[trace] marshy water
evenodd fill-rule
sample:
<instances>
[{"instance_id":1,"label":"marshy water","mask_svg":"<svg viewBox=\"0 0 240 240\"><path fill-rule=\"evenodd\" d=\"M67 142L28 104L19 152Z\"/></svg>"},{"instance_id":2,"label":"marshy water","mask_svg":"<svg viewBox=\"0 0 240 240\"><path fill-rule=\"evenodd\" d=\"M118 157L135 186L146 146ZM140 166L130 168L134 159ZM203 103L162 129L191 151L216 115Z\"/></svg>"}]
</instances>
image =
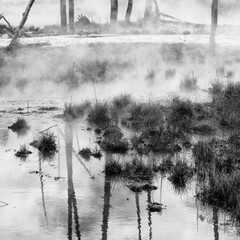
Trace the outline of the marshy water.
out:
<instances>
[{"instance_id":1,"label":"marshy water","mask_svg":"<svg viewBox=\"0 0 240 240\"><path fill-rule=\"evenodd\" d=\"M106 177L103 171L105 163L113 158L127 158L131 156L118 156L114 154L104 154L100 160L92 157L86 161L77 154L80 148L90 146L97 147L95 143L95 134L92 130L88 131L85 122L66 123L61 119L54 116L62 113L62 110L48 111L38 110L43 106L61 106L60 102L48 101L30 101L27 109L27 102L6 101L1 103L1 108L7 112L1 113L1 119L0 140L1 144L0 161L1 165L0 172L0 193L1 199L0 235L2 239L112 239L228 239L236 239L237 230L232 227L227 216L216 210L204 207L194 198L196 186L193 180L184 193L178 193L164 175L158 175L154 180L154 185L158 187L157 190L134 193L130 191L125 182L115 178ZM25 161L15 157L16 150L18 150L21 144L28 144L37 137L40 131L55 125L51 130L57 136L58 152L53 159L43 159L38 155L38 151L30 146L29 150L33 152ZM15 118L19 107L24 107L23 115L31 124L31 129L23 136L19 136L7 128ZM167 206L161 213L150 212L147 208L148 203L154 201Z\"/></svg>"},{"instance_id":2,"label":"marshy water","mask_svg":"<svg viewBox=\"0 0 240 240\"><path fill-rule=\"evenodd\" d=\"M150 191L133 192L127 187L128 182L122 179L106 176L104 172L105 164L113 159L124 161L132 157L131 154L124 155L104 153L100 160L93 157L87 160L78 155L79 150L85 147L100 148L95 142L97 137L93 128L89 129L86 120L65 121L60 116L63 112L65 102L79 102L86 99L108 99L123 92L131 93L138 100L149 101L153 99L166 100L171 92L199 102L208 101L210 97L208 90L211 80L216 77L216 66L220 68L222 63L210 63L205 60L201 51L193 52L187 56L177 51L166 50L169 54L153 56L150 54L156 51L155 46L150 46L149 50L137 51L142 48L134 49L130 56L125 54L126 48L115 63L115 46L108 50L104 47L94 47L94 51L75 47L64 51L44 49L32 50L23 49L16 56L8 56L8 60L2 66L2 72L8 81L2 82L0 118L1 120L0 133L0 237L5 240L22 239L152 239L236 239L239 231L231 221L230 217L219 209L203 206L195 197L197 188L194 178L183 192L176 189L164 174L157 174L152 181L158 189ZM29 144L48 128L56 137L58 151L54 157L45 159ZM234 75L238 77L237 60L224 58L224 71L221 67L222 77L227 80ZM18 117L24 117L31 127L26 133L18 135L8 128ZM190 92L180 90L181 81L187 73L198 78L197 88ZM27 159L19 159L14 155L23 143L27 145L32 153ZM160 213L149 211L148 204L152 202L162 203L164 207ZM88 68L81 69L81 64L85 64L86 56L95 59L99 52L103 53L100 60L87 62ZM143 160L150 166L156 157L161 161L161 156L152 155ZM186 159L191 162L191 156L186 152ZM97 82L91 80L93 76L97 76ZM104 62L103 71L100 62ZM146 66L146 58L150 64ZM173 159L178 160L178 154ZM123 51L119 47L118 52Z\"/></svg>"},{"instance_id":3,"label":"marshy water","mask_svg":"<svg viewBox=\"0 0 240 240\"><path fill-rule=\"evenodd\" d=\"M154 185L158 187L157 190L134 193L130 191L125 182L118 179L104 176L104 164L112 158L128 158L132 156L118 156L114 154L104 154L101 159L92 158L85 160L78 155L79 148L88 146L97 147L93 130L88 131L85 122L67 123L55 116L62 113L62 109L51 111L40 110L41 106L61 106L60 102L38 101L23 102L13 101L6 101L1 103L1 108L7 112L1 112L0 147L0 193L1 199L0 235L2 239L112 239L228 239L236 239L237 230L232 227L227 216L215 209L203 207L195 198L196 187L194 180L183 193L176 192L173 186L164 175L158 175L154 180ZM21 144L28 144L37 137L40 131L55 125L51 130L57 136L58 152L53 159L42 159L37 150L30 146L29 150L33 152L27 159L21 160L15 156L16 150L18 150ZM19 136L6 127L14 121L17 113L21 112L31 125L31 129L23 136ZM150 212L147 208L148 203L154 201L167 206L161 213ZM24 111L18 111L18 107L23 107Z\"/></svg>"}]
</instances>

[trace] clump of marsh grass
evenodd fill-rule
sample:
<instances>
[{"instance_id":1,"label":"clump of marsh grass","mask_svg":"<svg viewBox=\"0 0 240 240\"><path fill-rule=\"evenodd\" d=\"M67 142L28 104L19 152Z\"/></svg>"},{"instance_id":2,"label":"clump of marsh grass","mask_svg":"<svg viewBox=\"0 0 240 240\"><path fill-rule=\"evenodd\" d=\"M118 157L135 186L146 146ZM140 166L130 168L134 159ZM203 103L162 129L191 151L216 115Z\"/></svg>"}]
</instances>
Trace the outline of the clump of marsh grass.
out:
<instances>
[{"instance_id":1,"label":"clump of marsh grass","mask_svg":"<svg viewBox=\"0 0 240 240\"><path fill-rule=\"evenodd\" d=\"M240 107L239 109L240 104L240 83L233 83L229 82L226 86L223 91L220 95L220 99L215 106L216 116L220 121L220 125L240 129Z\"/></svg>"},{"instance_id":2,"label":"clump of marsh grass","mask_svg":"<svg viewBox=\"0 0 240 240\"><path fill-rule=\"evenodd\" d=\"M84 148L80 150L78 154L82 157L87 160L89 160L92 154L92 150L91 152L90 148Z\"/></svg>"},{"instance_id":3,"label":"clump of marsh grass","mask_svg":"<svg viewBox=\"0 0 240 240\"><path fill-rule=\"evenodd\" d=\"M210 88L209 89L209 90L213 97L213 103L215 103L221 100L222 100L224 90L224 86L223 82L219 81L221 80L217 80L212 83Z\"/></svg>"},{"instance_id":4,"label":"clump of marsh grass","mask_svg":"<svg viewBox=\"0 0 240 240\"><path fill-rule=\"evenodd\" d=\"M31 154L32 154L31 150L30 152L26 145L21 145L19 150L16 152L15 156L21 158L22 159L26 159L30 153Z\"/></svg>"},{"instance_id":5,"label":"clump of marsh grass","mask_svg":"<svg viewBox=\"0 0 240 240\"><path fill-rule=\"evenodd\" d=\"M235 76L235 72L231 70L229 70L226 72L226 76L224 76L228 79L230 79L234 77Z\"/></svg>"},{"instance_id":6,"label":"clump of marsh grass","mask_svg":"<svg viewBox=\"0 0 240 240\"><path fill-rule=\"evenodd\" d=\"M129 149L129 145L127 140L123 139L118 141L112 142L111 142L103 140L101 144L100 143L100 147L106 152L111 153L119 153L123 154L127 152Z\"/></svg>"},{"instance_id":7,"label":"clump of marsh grass","mask_svg":"<svg viewBox=\"0 0 240 240\"><path fill-rule=\"evenodd\" d=\"M91 107L91 105L92 105L90 101L85 101L80 104L76 104L68 103L70 104L65 104L65 108L63 113L66 118L75 119L81 117L83 117Z\"/></svg>"},{"instance_id":8,"label":"clump of marsh grass","mask_svg":"<svg viewBox=\"0 0 240 240\"><path fill-rule=\"evenodd\" d=\"M123 137L124 136L121 130L118 126L114 125L110 125L105 131L103 135L104 138L100 145L100 146L104 151L112 153L121 153L123 154L127 152L129 148L129 144L126 138L125 140Z\"/></svg>"},{"instance_id":9,"label":"clump of marsh grass","mask_svg":"<svg viewBox=\"0 0 240 240\"><path fill-rule=\"evenodd\" d=\"M181 151L181 147L178 145L177 136L176 134L169 129L164 129L162 128L158 130L151 130L142 132L139 136L135 135L131 140L134 149L140 154L147 154L151 151L153 152L168 153L172 153L176 152Z\"/></svg>"},{"instance_id":10,"label":"clump of marsh grass","mask_svg":"<svg viewBox=\"0 0 240 240\"><path fill-rule=\"evenodd\" d=\"M88 114L88 115L87 119L90 124L94 124L98 126L104 126L108 125L111 121L111 119L109 111L109 104L106 102L96 102Z\"/></svg>"},{"instance_id":11,"label":"clump of marsh grass","mask_svg":"<svg viewBox=\"0 0 240 240\"><path fill-rule=\"evenodd\" d=\"M193 73L189 75L186 75L182 81L180 83L180 87L179 85L180 90L189 91L194 91L198 89L197 83L197 79L194 75L194 73Z\"/></svg>"},{"instance_id":12,"label":"clump of marsh grass","mask_svg":"<svg viewBox=\"0 0 240 240\"><path fill-rule=\"evenodd\" d=\"M193 146L193 150L192 151L195 158L195 164L202 164L207 165L211 162L214 157L214 152L211 146L208 142L202 141L198 141L198 143Z\"/></svg>"},{"instance_id":13,"label":"clump of marsh grass","mask_svg":"<svg viewBox=\"0 0 240 240\"><path fill-rule=\"evenodd\" d=\"M238 156L240 152L238 146L233 144L235 143L228 140L232 138L231 136L229 139L221 140L223 139L213 139L207 142L198 142L193 148L193 154L195 158L195 164L198 171L202 176L204 171L208 174L212 174L212 172L217 173L229 173L233 172L237 169L240 169L240 165L238 160Z\"/></svg>"},{"instance_id":14,"label":"clump of marsh grass","mask_svg":"<svg viewBox=\"0 0 240 240\"><path fill-rule=\"evenodd\" d=\"M173 78L176 74L176 69L174 68L172 69L171 67L170 69L166 69L165 72L165 78L168 79Z\"/></svg>"},{"instance_id":15,"label":"clump of marsh grass","mask_svg":"<svg viewBox=\"0 0 240 240\"><path fill-rule=\"evenodd\" d=\"M154 69L150 69L147 71L146 80L150 81L153 81L155 79L156 73Z\"/></svg>"},{"instance_id":16,"label":"clump of marsh grass","mask_svg":"<svg viewBox=\"0 0 240 240\"><path fill-rule=\"evenodd\" d=\"M137 192L148 191L157 190L157 187L150 183L146 182L144 182L134 181L130 184L126 186L133 192Z\"/></svg>"},{"instance_id":17,"label":"clump of marsh grass","mask_svg":"<svg viewBox=\"0 0 240 240\"><path fill-rule=\"evenodd\" d=\"M188 166L186 162L184 162L178 161L171 169L169 178L168 178L174 187L175 190L180 193L185 191L193 176L193 168Z\"/></svg>"},{"instance_id":18,"label":"clump of marsh grass","mask_svg":"<svg viewBox=\"0 0 240 240\"><path fill-rule=\"evenodd\" d=\"M105 166L105 174L109 176L118 176L130 180L145 181L143 180L149 181L153 179L154 173L152 168L141 160L135 157L136 158L130 159L126 162L121 162L120 164L119 160L113 159L110 161L106 161Z\"/></svg>"},{"instance_id":19,"label":"clump of marsh grass","mask_svg":"<svg viewBox=\"0 0 240 240\"><path fill-rule=\"evenodd\" d=\"M121 175L123 171L123 167L122 164L119 163L119 161L113 160L109 161L106 161L105 166L105 174L108 176L117 176Z\"/></svg>"},{"instance_id":20,"label":"clump of marsh grass","mask_svg":"<svg viewBox=\"0 0 240 240\"><path fill-rule=\"evenodd\" d=\"M191 129L193 133L201 135L212 135L214 132L215 134L216 128L211 125L212 124L203 123L202 124L198 124L193 126Z\"/></svg>"},{"instance_id":21,"label":"clump of marsh grass","mask_svg":"<svg viewBox=\"0 0 240 240\"><path fill-rule=\"evenodd\" d=\"M131 128L138 130L150 129L155 128L162 124L163 122L163 114L162 107L160 104L152 102L146 103L137 102L133 102L129 107L128 114L129 114L128 121L130 124Z\"/></svg>"},{"instance_id":22,"label":"clump of marsh grass","mask_svg":"<svg viewBox=\"0 0 240 240\"><path fill-rule=\"evenodd\" d=\"M169 125L173 127L175 131L180 133L189 131L195 119L194 105L193 104L190 100L183 100L177 97L173 98L173 99L169 108L169 113L167 119Z\"/></svg>"},{"instance_id":23,"label":"clump of marsh grass","mask_svg":"<svg viewBox=\"0 0 240 240\"><path fill-rule=\"evenodd\" d=\"M221 208L222 209L229 213L235 218L239 221L240 219L240 205L239 194L238 194L240 186L240 174L239 170L238 170L233 173L229 174L216 174L212 180L207 184L204 184L197 195L198 199L199 199L204 203Z\"/></svg>"},{"instance_id":24,"label":"clump of marsh grass","mask_svg":"<svg viewBox=\"0 0 240 240\"><path fill-rule=\"evenodd\" d=\"M92 156L97 159L101 159L102 155L101 151L97 149L93 151L92 150L91 156Z\"/></svg>"},{"instance_id":25,"label":"clump of marsh grass","mask_svg":"<svg viewBox=\"0 0 240 240\"><path fill-rule=\"evenodd\" d=\"M148 210L151 212L162 212L163 209L166 209L166 205L165 207L163 204L155 202L151 202L153 203L149 203L148 206Z\"/></svg>"},{"instance_id":26,"label":"clump of marsh grass","mask_svg":"<svg viewBox=\"0 0 240 240\"><path fill-rule=\"evenodd\" d=\"M57 150L56 138L53 133L46 132L41 135L37 145L38 145L38 149L44 158L52 158L55 154Z\"/></svg>"},{"instance_id":27,"label":"clump of marsh grass","mask_svg":"<svg viewBox=\"0 0 240 240\"><path fill-rule=\"evenodd\" d=\"M125 176L130 179L150 180L153 178L154 174L154 172L152 168L143 161L140 159L136 157L135 157L129 161L126 162L124 166L123 172L124 176Z\"/></svg>"},{"instance_id":28,"label":"clump of marsh grass","mask_svg":"<svg viewBox=\"0 0 240 240\"><path fill-rule=\"evenodd\" d=\"M115 97L114 99L113 97L112 103L113 107L120 111L126 109L132 101L132 98L130 94L120 94L120 95Z\"/></svg>"},{"instance_id":29,"label":"clump of marsh grass","mask_svg":"<svg viewBox=\"0 0 240 240\"><path fill-rule=\"evenodd\" d=\"M10 126L8 128L12 130L14 132L18 132L16 133L20 132L19 133L23 131L27 131L30 128L27 122L24 118L18 118L17 121Z\"/></svg>"},{"instance_id":30,"label":"clump of marsh grass","mask_svg":"<svg viewBox=\"0 0 240 240\"><path fill-rule=\"evenodd\" d=\"M172 158L169 156L163 159L163 160L159 165L157 169L161 172L164 173L169 173L173 167L174 165L172 161Z\"/></svg>"}]
</instances>

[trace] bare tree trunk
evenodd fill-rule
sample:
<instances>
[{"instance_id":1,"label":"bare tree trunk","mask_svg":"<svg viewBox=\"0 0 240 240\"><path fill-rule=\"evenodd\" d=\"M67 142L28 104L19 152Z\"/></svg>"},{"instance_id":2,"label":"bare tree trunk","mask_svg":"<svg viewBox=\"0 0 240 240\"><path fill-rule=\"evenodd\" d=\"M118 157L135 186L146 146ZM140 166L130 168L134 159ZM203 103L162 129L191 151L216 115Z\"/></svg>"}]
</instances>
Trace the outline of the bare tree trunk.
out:
<instances>
[{"instance_id":1,"label":"bare tree trunk","mask_svg":"<svg viewBox=\"0 0 240 240\"><path fill-rule=\"evenodd\" d=\"M130 21L132 10L133 4L133 0L128 0L128 4L126 13L125 18L125 22L127 23L131 22Z\"/></svg>"},{"instance_id":2,"label":"bare tree trunk","mask_svg":"<svg viewBox=\"0 0 240 240\"><path fill-rule=\"evenodd\" d=\"M110 22L111 26L116 26L116 25L118 18L118 0L111 0L111 9L110 18Z\"/></svg>"},{"instance_id":3,"label":"bare tree trunk","mask_svg":"<svg viewBox=\"0 0 240 240\"><path fill-rule=\"evenodd\" d=\"M61 23L62 33L66 33L67 27L67 20L66 5L66 0L60 0L60 9Z\"/></svg>"},{"instance_id":4,"label":"bare tree trunk","mask_svg":"<svg viewBox=\"0 0 240 240\"><path fill-rule=\"evenodd\" d=\"M145 10L144 14L144 18L145 20L149 20L149 19L151 16L153 5L153 0L146 0Z\"/></svg>"},{"instance_id":5,"label":"bare tree trunk","mask_svg":"<svg viewBox=\"0 0 240 240\"><path fill-rule=\"evenodd\" d=\"M215 56L215 50L216 46L215 37L217 29L218 21L218 0L212 0L211 15L211 28L210 45L210 50L213 56L214 54Z\"/></svg>"},{"instance_id":6,"label":"bare tree trunk","mask_svg":"<svg viewBox=\"0 0 240 240\"><path fill-rule=\"evenodd\" d=\"M17 44L17 41L20 35L21 31L23 28L26 22L32 7L35 1L36 0L30 0L26 8L21 21L17 29L17 31L16 31L10 44L8 47L9 51L10 50Z\"/></svg>"},{"instance_id":7,"label":"bare tree trunk","mask_svg":"<svg viewBox=\"0 0 240 240\"><path fill-rule=\"evenodd\" d=\"M70 33L74 33L74 0L69 0L69 25Z\"/></svg>"},{"instance_id":8,"label":"bare tree trunk","mask_svg":"<svg viewBox=\"0 0 240 240\"><path fill-rule=\"evenodd\" d=\"M156 20L159 20L160 16L160 12L157 0L154 0L155 12L155 16Z\"/></svg>"}]
</instances>

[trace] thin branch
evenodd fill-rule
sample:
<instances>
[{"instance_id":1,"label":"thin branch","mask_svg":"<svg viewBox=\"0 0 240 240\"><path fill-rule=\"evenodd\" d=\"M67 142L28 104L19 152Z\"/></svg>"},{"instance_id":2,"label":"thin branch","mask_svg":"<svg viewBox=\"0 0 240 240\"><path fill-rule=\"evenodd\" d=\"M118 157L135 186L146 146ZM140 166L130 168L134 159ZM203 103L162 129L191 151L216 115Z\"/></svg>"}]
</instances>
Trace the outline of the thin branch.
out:
<instances>
[{"instance_id":1,"label":"thin branch","mask_svg":"<svg viewBox=\"0 0 240 240\"><path fill-rule=\"evenodd\" d=\"M10 205L8 203L1 201L0 202L0 203L4 204L0 206L0 207L4 207Z\"/></svg>"},{"instance_id":2,"label":"thin branch","mask_svg":"<svg viewBox=\"0 0 240 240\"><path fill-rule=\"evenodd\" d=\"M0 21L2 19L6 22L10 29L14 32L14 30L10 23L9 22L2 13L1 15L0 13Z\"/></svg>"}]
</instances>

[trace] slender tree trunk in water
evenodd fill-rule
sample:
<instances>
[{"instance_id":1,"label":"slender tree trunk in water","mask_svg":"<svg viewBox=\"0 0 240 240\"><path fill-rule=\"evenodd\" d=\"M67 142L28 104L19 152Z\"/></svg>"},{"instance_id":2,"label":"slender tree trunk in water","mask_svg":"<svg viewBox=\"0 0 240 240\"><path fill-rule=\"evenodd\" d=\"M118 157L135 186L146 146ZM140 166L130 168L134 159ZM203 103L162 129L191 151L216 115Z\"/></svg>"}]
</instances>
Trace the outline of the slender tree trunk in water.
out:
<instances>
[{"instance_id":1,"label":"slender tree trunk in water","mask_svg":"<svg viewBox=\"0 0 240 240\"><path fill-rule=\"evenodd\" d=\"M16 31L10 44L8 47L9 51L10 50L15 46L17 45L17 41L20 35L21 31L23 28L26 22L32 7L35 1L36 0L30 0L26 8L24 13L23 14L22 19L17 29L17 31Z\"/></svg>"},{"instance_id":2,"label":"slender tree trunk in water","mask_svg":"<svg viewBox=\"0 0 240 240\"><path fill-rule=\"evenodd\" d=\"M69 25L70 33L74 33L74 0L69 0Z\"/></svg>"},{"instance_id":3,"label":"slender tree trunk in water","mask_svg":"<svg viewBox=\"0 0 240 240\"><path fill-rule=\"evenodd\" d=\"M218 0L212 0L211 13L211 28L210 45L210 50L213 56L214 55L215 55L216 48L215 37L217 29L218 21Z\"/></svg>"},{"instance_id":4,"label":"slender tree trunk in water","mask_svg":"<svg viewBox=\"0 0 240 240\"><path fill-rule=\"evenodd\" d=\"M144 15L144 20L149 20L149 19L151 16L153 5L153 0L146 0L145 10Z\"/></svg>"},{"instance_id":5,"label":"slender tree trunk in water","mask_svg":"<svg viewBox=\"0 0 240 240\"><path fill-rule=\"evenodd\" d=\"M132 10L133 4L133 0L128 0L128 4L126 13L125 18L125 22L127 23L131 22L130 21Z\"/></svg>"},{"instance_id":6,"label":"slender tree trunk in water","mask_svg":"<svg viewBox=\"0 0 240 240\"><path fill-rule=\"evenodd\" d=\"M110 20L110 24L112 28L115 28L117 23L118 17L118 0L111 0L111 7Z\"/></svg>"},{"instance_id":7,"label":"slender tree trunk in water","mask_svg":"<svg viewBox=\"0 0 240 240\"><path fill-rule=\"evenodd\" d=\"M62 33L66 33L67 27L67 20L66 5L66 0L60 0L60 9L61 23Z\"/></svg>"}]
</instances>

